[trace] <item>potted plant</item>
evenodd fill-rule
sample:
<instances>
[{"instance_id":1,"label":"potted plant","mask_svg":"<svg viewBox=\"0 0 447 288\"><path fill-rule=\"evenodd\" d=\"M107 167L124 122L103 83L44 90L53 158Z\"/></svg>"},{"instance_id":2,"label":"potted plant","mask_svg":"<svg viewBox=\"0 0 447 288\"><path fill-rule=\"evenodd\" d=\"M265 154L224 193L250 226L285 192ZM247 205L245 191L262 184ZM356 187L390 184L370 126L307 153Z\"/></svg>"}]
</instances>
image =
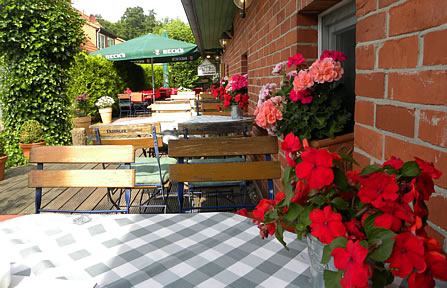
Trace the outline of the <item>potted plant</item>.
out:
<instances>
[{"instance_id":1,"label":"potted plant","mask_svg":"<svg viewBox=\"0 0 447 288\"><path fill-rule=\"evenodd\" d=\"M84 128L87 134L88 136L90 132L89 130L89 126L91 125L91 117L88 113L89 101L89 97L87 93L82 93L84 94L78 95L75 99L75 113L76 117L73 118L73 122L76 128Z\"/></svg>"},{"instance_id":2,"label":"potted plant","mask_svg":"<svg viewBox=\"0 0 447 288\"><path fill-rule=\"evenodd\" d=\"M447 260L436 240L428 236L425 230L429 213L425 203L434 191L434 180L442 175L432 164L415 157L414 161L405 162L394 157L380 165L369 165L361 171L344 172L334 165L343 159L353 161L349 156L330 152L326 149L316 149L309 146L306 140L301 143L298 137L291 133L286 136L281 146L285 154L288 166L284 171L282 182L285 191L277 193L275 200L262 199L252 214L263 223L258 222L262 238L275 234L276 238L284 245L283 236L284 225L293 227L299 239L306 235L314 288L316 287L383 287L393 282L394 276L407 279L409 288L434 287L434 278L447 281Z\"/></svg>"},{"instance_id":3,"label":"potted plant","mask_svg":"<svg viewBox=\"0 0 447 288\"><path fill-rule=\"evenodd\" d=\"M279 63L273 68L272 75L283 75L283 84L279 92L269 94L283 97L283 101L277 105L282 112L281 119L276 119L271 131L284 136L292 132L301 139L310 139L310 146L317 148L322 147L328 147L330 151L335 152L352 153L353 147L353 133L346 133L346 127L352 117L345 107L343 100L342 86L339 82L344 72L341 64L346 58L343 53L335 51L326 51L310 65L305 63L305 59L299 52L287 61ZM261 111L263 106L269 95L261 93L256 112ZM297 66L297 70L285 73L285 67ZM268 127L261 122L257 125L264 129ZM261 90L265 90L264 86Z\"/></svg>"},{"instance_id":4,"label":"potted plant","mask_svg":"<svg viewBox=\"0 0 447 288\"><path fill-rule=\"evenodd\" d=\"M112 121L112 106L115 102L112 97L108 96L101 96L97 101L95 105L97 106L102 120L103 124L110 124Z\"/></svg>"},{"instance_id":5,"label":"potted plant","mask_svg":"<svg viewBox=\"0 0 447 288\"><path fill-rule=\"evenodd\" d=\"M4 140L3 133L0 133L0 181L3 180L4 176L5 169L5 165L7 161L8 157L9 156L5 154L4 144Z\"/></svg>"},{"instance_id":6,"label":"potted plant","mask_svg":"<svg viewBox=\"0 0 447 288\"><path fill-rule=\"evenodd\" d=\"M221 86L218 88L212 88L211 93L215 98L224 100L223 105L223 109L226 110L231 109L231 115L233 119L239 119L243 117L243 109L248 108L248 98L249 100L247 84L248 86L247 78L248 74L242 75L237 74L227 79L226 77L221 80Z\"/></svg>"},{"instance_id":7,"label":"potted plant","mask_svg":"<svg viewBox=\"0 0 447 288\"><path fill-rule=\"evenodd\" d=\"M36 120L26 120L22 125L19 132L19 138L20 136L19 145L22 150L25 157L29 159L30 151L31 147L39 145L45 145L45 141L43 139L43 134L40 123Z\"/></svg>"}]
</instances>

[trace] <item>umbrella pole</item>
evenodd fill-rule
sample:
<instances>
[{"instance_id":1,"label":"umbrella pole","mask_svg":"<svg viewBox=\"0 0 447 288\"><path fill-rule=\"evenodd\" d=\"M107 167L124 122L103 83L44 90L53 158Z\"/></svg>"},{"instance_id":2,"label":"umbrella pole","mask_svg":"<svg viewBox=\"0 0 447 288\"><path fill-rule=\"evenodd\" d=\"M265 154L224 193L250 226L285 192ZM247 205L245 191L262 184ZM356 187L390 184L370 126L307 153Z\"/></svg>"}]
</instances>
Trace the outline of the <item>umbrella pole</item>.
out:
<instances>
[{"instance_id":1,"label":"umbrella pole","mask_svg":"<svg viewBox=\"0 0 447 288\"><path fill-rule=\"evenodd\" d=\"M151 58L151 62L152 74L152 87L153 103L155 103L155 94L154 79L154 73L153 62L153 58Z\"/></svg>"}]
</instances>

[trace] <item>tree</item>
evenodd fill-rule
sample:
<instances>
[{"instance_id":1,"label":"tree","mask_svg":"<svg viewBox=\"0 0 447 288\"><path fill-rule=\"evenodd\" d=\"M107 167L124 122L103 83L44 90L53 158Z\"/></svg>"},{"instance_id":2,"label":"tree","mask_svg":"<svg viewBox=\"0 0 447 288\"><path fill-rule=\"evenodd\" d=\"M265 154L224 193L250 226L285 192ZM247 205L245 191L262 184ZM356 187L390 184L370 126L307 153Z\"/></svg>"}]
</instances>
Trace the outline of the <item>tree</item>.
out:
<instances>
[{"instance_id":1,"label":"tree","mask_svg":"<svg viewBox=\"0 0 447 288\"><path fill-rule=\"evenodd\" d=\"M71 8L70 1L36 0L1 0L0 5L0 54L5 69L0 90L0 101L3 111L3 121L6 153L9 155L8 166L22 164L25 160L18 145L18 130L26 120L36 120L40 122L43 128L46 142L50 145L70 144L71 119L70 102L66 94L66 89L68 82L68 69L75 56L80 52L80 46L85 37L82 30L83 21L78 13Z\"/></svg>"},{"instance_id":2,"label":"tree","mask_svg":"<svg viewBox=\"0 0 447 288\"><path fill-rule=\"evenodd\" d=\"M200 58L194 61L171 63L169 64L171 68L170 74L174 87L185 87L192 88L198 80L197 71L198 66L203 62ZM157 34L161 35L162 31L166 30L169 38L195 44L195 39L193 35L192 31L189 25L185 23L178 19L174 20L170 20L170 22L158 29Z\"/></svg>"}]
</instances>

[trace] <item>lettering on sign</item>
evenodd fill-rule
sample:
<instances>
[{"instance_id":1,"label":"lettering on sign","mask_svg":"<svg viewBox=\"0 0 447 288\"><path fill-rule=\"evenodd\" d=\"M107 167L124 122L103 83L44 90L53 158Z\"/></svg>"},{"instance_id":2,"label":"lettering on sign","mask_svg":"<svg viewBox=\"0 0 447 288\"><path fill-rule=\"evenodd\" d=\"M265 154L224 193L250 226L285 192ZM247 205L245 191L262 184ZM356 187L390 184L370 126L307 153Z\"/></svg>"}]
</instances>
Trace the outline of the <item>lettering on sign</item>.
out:
<instances>
[{"instance_id":1,"label":"lettering on sign","mask_svg":"<svg viewBox=\"0 0 447 288\"><path fill-rule=\"evenodd\" d=\"M173 49L165 49L163 50L163 54L173 54L184 53L184 49L182 48L177 48Z\"/></svg>"},{"instance_id":2,"label":"lettering on sign","mask_svg":"<svg viewBox=\"0 0 447 288\"><path fill-rule=\"evenodd\" d=\"M126 130L110 130L108 129L107 128L106 133L126 133Z\"/></svg>"},{"instance_id":3,"label":"lettering on sign","mask_svg":"<svg viewBox=\"0 0 447 288\"><path fill-rule=\"evenodd\" d=\"M172 61L175 61L173 62L178 61L185 61L189 59L186 57L172 57Z\"/></svg>"},{"instance_id":4,"label":"lettering on sign","mask_svg":"<svg viewBox=\"0 0 447 288\"><path fill-rule=\"evenodd\" d=\"M215 75L216 73L216 69L215 65L211 63L208 59L205 59L202 64L198 66L198 76Z\"/></svg>"},{"instance_id":5,"label":"lettering on sign","mask_svg":"<svg viewBox=\"0 0 447 288\"><path fill-rule=\"evenodd\" d=\"M125 58L126 56L126 54L124 53L121 53L117 54L105 55L105 58L108 59L114 59Z\"/></svg>"}]
</instances>

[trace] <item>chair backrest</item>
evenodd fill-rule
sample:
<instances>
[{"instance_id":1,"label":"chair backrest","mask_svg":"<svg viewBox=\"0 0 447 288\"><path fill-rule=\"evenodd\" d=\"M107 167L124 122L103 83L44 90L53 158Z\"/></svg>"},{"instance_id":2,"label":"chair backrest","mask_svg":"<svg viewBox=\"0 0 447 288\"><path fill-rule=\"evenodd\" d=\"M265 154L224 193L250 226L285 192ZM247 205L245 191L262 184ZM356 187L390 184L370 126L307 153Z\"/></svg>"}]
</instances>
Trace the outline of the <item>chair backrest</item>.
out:
<instances>
[{"instance_id":1,"label":"chair backrest","mask_svg":"<svg viewBox=\"0 0 447 288\"><path fill-rule=\"evenodd\" d=\"M156 133L161 133L161 128L160 123L146 123L142 124L122 125L91 125L90 128L91 135L95 135L94 144L109 145L132 145L135 149L150 148L154 148L154 142L152 136L152 127L155 127ZM157 141L160 147L163 145L161 136L157 136ZM125 163L123 162L113 162L116 163Z\"/></svg>"},{"instance_id":2,"label":"chair backrest","mask_svg":"<svg viewBox=\"0 0 447 288\"><path fill-rule=\"evenodd\" d=\"M125 100L129 100L130 102L131 95L129 94L118 94L118 98L120 101Z\"/></svg>"},{"instance_id":3,"label":"chair backrest","mask_svg":"<svg viewBox=\"0 0 447 288\"><path fill-rule=\"evenodd\" d=\"M157 103L150 105L150 108L152 112L161 113L171 113L180 112L182 113L187 112L189 113L191 106L189 102L171 102L163 101L163 103L161 104L157 104Z\"/></svg>"},{"instance_id":4,"label":"chair backrest","mask_svg":"<svg viewBox=\"0 0 447 288\"><path fill-rule=\"evenodd\" d=\"M215 117L211 115L204 115L202 116L196 116L197 120L201 119L204 121L190 121L182 122L178 123L178 129L179 133L183 133L189 135L200 135L213 134L217 135L240 134L238 135L246 134L252 130L252 119L243 119L236 121L222 121L221 118L230 119L232 118L228 117Z\"/></svg>"},{"instance_id":5,"label":"chair backrest","mask_svg":"<svg viewBox=\"0 0 447 288\"><path fill-rule=\"evenodd\" d=\"M144 101L143 100L143 96L141 95L144 95L140 92L132 92L131 95L131 101L138 102Z\"/></svg>"},{"instance_id":6,"label":"chair backrest","mask_svg":"<svg viewBox=\"0 0 447 288\"><path fill-rule=\"evenodd\" d=\"M135 186L135 170L127 169L118 169L99 170L95 169L77 170L43 170L45 163L81 164L125 163L129 169L131 163L135 161L135 153L132 146L36 146L31 149L30 158L30 163L37 163L37 169L28 173L28 187L36 188L35 201L35 205L36 213L44 212L65 212L69 213L80 212L89 212L93 213L108 212L129 212L129 201L127 201L126 209L78 211L67 210L41 209L42 188L117 188L126 188L126 199L130 197L130 188Z\"/></svg>"},{"instance_id":7,"label":"chair backrest","mask_svg":"<svg viewBox=\"0 0 447 288\"><path fill-rule=\"evenodd\" d=\"M171 88L171 95L177 95L178 91L178 88Z\"/></svg>"},{"instance_id":8,"label":"chair backrest","mask_svg":"<svg viewBox=\"0 0 447 288\"><path fill-rule=\"evenodd\" d=\"M170 140L168 148L169 157L173 157L178 158L180 164L175 164L170 166L170 178L171 182L199 182L222 181L261 180L268 180L269 198L273 199L273 184L272 179L277 179L281 177L280 163L277 161L271 161L271 154L278 154L278 145L277 138L272 136L262 136L260 137L230 137L208 138L198 138ZM264 161L225 163L182 164L185 157L205 157L228 156L253 155L262 155L266 156Z\"/></svg>"}]
</instances>

